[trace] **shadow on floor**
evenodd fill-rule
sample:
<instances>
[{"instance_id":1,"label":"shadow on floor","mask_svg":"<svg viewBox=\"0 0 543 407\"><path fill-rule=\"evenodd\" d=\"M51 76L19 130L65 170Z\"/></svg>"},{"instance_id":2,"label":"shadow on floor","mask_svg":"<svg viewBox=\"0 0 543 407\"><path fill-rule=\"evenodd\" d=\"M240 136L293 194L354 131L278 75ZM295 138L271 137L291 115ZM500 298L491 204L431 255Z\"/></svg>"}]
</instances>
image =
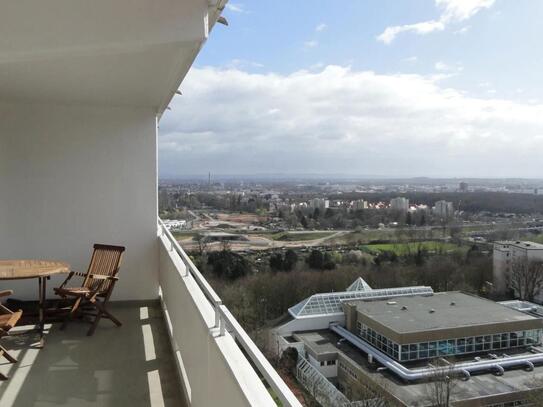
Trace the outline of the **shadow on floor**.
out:
<instances>
[{"instance_id":1,"label":"shadow on floor","mask_svg":"<svg viewBox=\"0 0 543 407\"><path fill-rule=\"evenodd\" d=\"M35 349L30 345L38 340L35 334L16 335L2 339L2 344L20 360L17 364L7 364L3 358L0 362L0 371L11 376L8 381L0 382L0 407L99 406L170 407L184 406L174 359L162 314L158 302L141 305L113 304L111 310L124 324L119 329L107 320L102 320L93 337L87 337L88 324L76 321L70 324L64 331L60 331L58 324L51 325L47 335L44 349Z\"/></svg>"}]
</instances>

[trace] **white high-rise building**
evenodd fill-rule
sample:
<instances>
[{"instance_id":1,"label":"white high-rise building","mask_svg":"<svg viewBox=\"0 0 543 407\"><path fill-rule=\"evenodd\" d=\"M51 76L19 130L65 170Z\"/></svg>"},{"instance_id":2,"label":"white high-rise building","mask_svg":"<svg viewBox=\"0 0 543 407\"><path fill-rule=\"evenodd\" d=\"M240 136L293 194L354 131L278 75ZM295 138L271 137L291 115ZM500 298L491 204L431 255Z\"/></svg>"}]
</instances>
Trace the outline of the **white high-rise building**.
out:
<instances>
[{"instance_id":1,"label":"white high-rise building","mask_svg":"<svg viewBox=\"0 0 543 407\"><path fill-rule=\"evenodd\" d=\"M409 199L408 199L404 197L398 197L390 200L390 208L393 210L401 211L406 213L409 209Z\"/></svg>"},{"instance_id":2,"label":"white high-rise building","mask_svg":"<svg viewBox=\"0 0 543 407\"><path fill-rule=\"evenodd\" d=\"M318 208L322 210L325 209L329 208L329 200L322 198L313 198L309 203L311 208Z\"/></svg>"},{"instance_id":3,"label":"white high-rise building","mask_svg":"<svg viewBox=\"0 0 543 407\"><path fill-rule=\"evenodd\" d=\"M454 214L454 210L453 203L447 201L441 200L436 202L434 207L433 210L434 214L444 219L452 217Z\"/></svg>"}]
</instances>

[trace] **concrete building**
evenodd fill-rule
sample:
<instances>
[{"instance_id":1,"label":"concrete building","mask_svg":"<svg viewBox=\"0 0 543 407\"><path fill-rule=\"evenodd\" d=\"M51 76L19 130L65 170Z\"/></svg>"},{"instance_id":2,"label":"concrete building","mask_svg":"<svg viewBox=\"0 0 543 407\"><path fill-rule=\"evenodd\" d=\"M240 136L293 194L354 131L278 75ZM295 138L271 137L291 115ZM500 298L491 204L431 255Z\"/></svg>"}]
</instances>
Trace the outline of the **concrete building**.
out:
<instances>
[{"instance_id":1,"label":"concrete building","mask_svg":"<svg viewBox=\"0 0 543 407\"><path fill-rule=\"evenodd\" d=\"M322 210L326 209L330 207L330 202L328 199L320 198L315 198L309 201L309 207L314 209L317 208L321 210Z\"/></svg>"},{"instance_id":2,"label":"concrete building","mask_svg":"<svg viewBox=\"0 0 543 407\"><path fill-rule=\"evenodd\" d=\"M462 192L468 192L469 188L469 186L467 182L460 182L459 185L459 191Z\"/></svg>"},{"instance_id":3,"label":"concrete building","mask_svg":"<svg viewBox=\"0 0 543 407\"><path fill-rule=\"evenodd\" d=\"M507 275L511 270L511 268L515 262L543 261L543 244L526 241L496 241L493 246L493 281L495 292L502 294L507 291ZM534 298L539 303L543 302L543 293L541 293Z\"/></svg>"},{"instance_id":4,"label":"concrete building","mask_svg":"<svg viewBox=\"0 0 543 407\"><path fill-rule=\"evenodd\" d=\"M316 371L314 375L327 378L339 394L330 389L326 392L329 399L344 398L351 402L382 398L392 406L428 407L437 404L432 398L432 383L441 378L444 372L455 381L451 391L451 406L485 406L526 405L541 393L543 384L543 353L540 348L543 332L543 309L529 303L516 301L499 303L459 292L432 293L431 289L419 294L406 288L404 292L389 292L387 296L364 285L361 291L350 292L357 299L349 299L342 293L341 307L344 313L343 318L339 317L332 293L312 297L291 308L294 320L277 328L286 346L296 348L299 353L298 373L311 390L310 370ZM324 318L328 316L328 327L324 326ZM289 333L285 326L296 329Z\"/></svg>"},{"instance_id":5,"label":"concrete building","mask_svg":"<svg viewBox=\"0 0 543 407\"><path fill-rule=\"evenodd\" d=\"M364 200L357 200L353 202L352 208L355 210L359 210L368 209L368 202Z\"/></svg>"},{"instance_id":6,"label":"concrete building","mask_svg":"<svg viewBox=\"0 0 543 407\"><path fill-rule=\"evenodd\" d=\"M437 216L443 219L448 219L453 217L454 215L454 210L453 203L447 201L441 200L436 202L433 209L433 213Z\"/></svg>"},{"instance_id":7,"label":"concrete building","mask_svg":"<svg viewBox=\"0 0 543 407\"><path fill-rule=\"evenodd\" d=\"M61 332L54 323L46 335L44 350L7 339L3 342L19 359L19 364L0 364L1 371L11 379L0 383L0 403L1 407L66 406L275 406L276 395L285 406L300 406L299 402L224 305L157 216L157 124L171 102L198 53L208 39L225 6L225 0L8 1L0 0L0 209L0 259L56 259L68 262L73 270L86 271L94 242L127 246L127 250L113 296L123 326L117 329L103 319L92 338L84 336L85 325L76 324ZM1 289L13 289L16 298L38 300L38 285L36 280L0 281ZM59 286L65 275L47 281L47 296L53 298L52 288Z\"/></svg>"},{"instance_id":8,"label":"concrete building","mask_svg":"<svg viewBox=\"0 0 543 407\"><path fill-rule=\"evenodd\" d=\"M404 197L398 197L390 200L390 209L403 212L407 212L409 209L409 199L408 199Z\"/></svg>"}]
</instances>

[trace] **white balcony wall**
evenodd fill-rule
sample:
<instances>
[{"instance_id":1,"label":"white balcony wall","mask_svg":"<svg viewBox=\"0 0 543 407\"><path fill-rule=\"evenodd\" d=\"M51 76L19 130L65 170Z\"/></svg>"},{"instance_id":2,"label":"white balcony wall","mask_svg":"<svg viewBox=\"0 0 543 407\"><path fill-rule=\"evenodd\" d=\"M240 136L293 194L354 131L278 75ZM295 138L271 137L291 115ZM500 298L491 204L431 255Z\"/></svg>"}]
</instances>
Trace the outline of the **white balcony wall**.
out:
<instances>
[{"instance_id":1,"label":"white balcony wall","mask_svg":"<svg viewBox=\"0 0 543 407\"><path fill-rule=\"evenodd\" d=\"M113 299L149 299L158 297L158 251L156 235L157 197L156 111L150 108L120 107L27 103L12 104L0 103L0 258L54 259L68 261L75 270L86 271L94 242L123 245L128 248ZM0 289L15 289L16 298L37 298L37 281L0 281ZM60 278L54 278L49 284L49 289L59 283Z\"/></svg>"},{"instance_id":2,"label":"white balcony wall","mask_svg":"<svg viewBox=\"0 0 543 407\"><path fill-rule=\"evenodd\" d=\"M215 315L214 310L192 276L186 272L185 266L176 252L171 249L171 244L165 236L159 237L160 265L159 277L162 294L162 303L165 310L184 392L189 406L201 407L214 406L256 406L263 407L276 405L250 364L229 333L220 337L218 327L214 329Z\"/></svg>"}]
</instances>

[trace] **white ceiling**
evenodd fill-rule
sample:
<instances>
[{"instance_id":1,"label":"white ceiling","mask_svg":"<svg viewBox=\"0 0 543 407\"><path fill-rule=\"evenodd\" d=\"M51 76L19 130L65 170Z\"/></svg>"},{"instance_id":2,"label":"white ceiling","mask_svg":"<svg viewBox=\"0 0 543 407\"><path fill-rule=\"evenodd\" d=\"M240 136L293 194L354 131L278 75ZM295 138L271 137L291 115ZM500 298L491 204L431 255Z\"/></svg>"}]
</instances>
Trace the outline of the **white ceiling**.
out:
<instances>
[{"instance_id":1,"label":"white ceiling","mask_svg":"<svg viewBox=\"0 0 543 407\"><path fill-rule=\"evenodd\" d=\"M188 70L208 33L208 0L0 0L0 100L64 103L84 103L117 105L150 106L160 112L165 108L173 93Z\"/></svg>"}]
</instances>

